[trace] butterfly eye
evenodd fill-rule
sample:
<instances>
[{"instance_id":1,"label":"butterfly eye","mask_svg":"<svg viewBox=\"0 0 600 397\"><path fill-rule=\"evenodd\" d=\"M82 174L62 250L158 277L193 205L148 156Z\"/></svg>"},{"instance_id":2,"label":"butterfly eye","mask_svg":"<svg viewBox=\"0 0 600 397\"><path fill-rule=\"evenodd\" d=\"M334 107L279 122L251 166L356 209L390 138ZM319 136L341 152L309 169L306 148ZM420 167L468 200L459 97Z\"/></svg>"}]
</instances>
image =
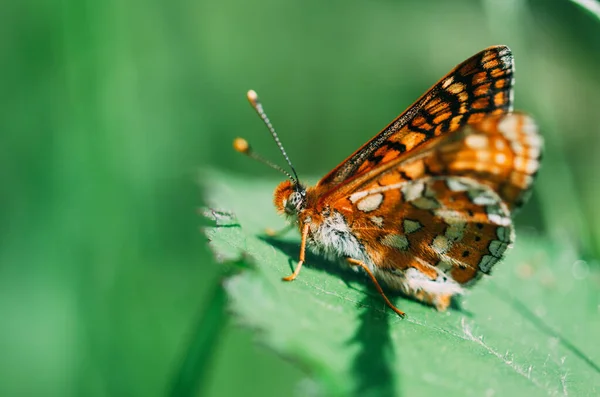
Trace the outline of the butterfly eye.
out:
<instances>
[{"instance_id":1,"label":"butterfly eye","mask_svg":"<svg viewBox=\"0 0 600 397\"><path fill-rule=\"evenodd\" d=\"M293 191L290 195L285 205L285 212L291 215L297 214L302 208L304 204L305 191Z\"/></svg>"}]
</instances>

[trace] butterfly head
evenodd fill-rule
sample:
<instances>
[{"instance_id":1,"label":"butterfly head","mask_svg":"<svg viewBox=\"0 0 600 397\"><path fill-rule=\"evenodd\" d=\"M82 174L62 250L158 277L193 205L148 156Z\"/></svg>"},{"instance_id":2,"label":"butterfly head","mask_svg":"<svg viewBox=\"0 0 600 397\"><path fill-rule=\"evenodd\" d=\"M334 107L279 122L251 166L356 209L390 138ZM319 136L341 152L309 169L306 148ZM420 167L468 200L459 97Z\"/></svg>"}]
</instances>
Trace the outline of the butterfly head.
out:
<instances>
[{"instance_id":1,"label":"butterfly head","mask_svg":"<svg viewBox=\"0 0 600 397\"><path fill-rule=\"evenodd\" d=\"M306 200L306 188L298 183L288 180L279 184L275 190L274 197L274 203L277 210L280 213L293 217L297 216L305 208Z\"/></svg>"}]
</instances>

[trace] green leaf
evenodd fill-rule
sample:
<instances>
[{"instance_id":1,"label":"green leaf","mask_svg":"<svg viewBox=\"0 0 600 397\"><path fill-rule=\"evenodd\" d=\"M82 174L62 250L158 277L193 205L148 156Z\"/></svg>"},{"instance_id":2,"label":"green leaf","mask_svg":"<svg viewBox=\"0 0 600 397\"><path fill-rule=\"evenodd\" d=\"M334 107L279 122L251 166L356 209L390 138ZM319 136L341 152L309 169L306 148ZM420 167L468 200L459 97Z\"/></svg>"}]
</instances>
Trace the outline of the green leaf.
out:
<instances>
[{"instance_id":1,"label":"green leaf","mask_svg":"<svg viewBox=\"0 0 600 397\"><path fill-rule=\"evenodd\" d=\"M211 171L203 176L210 209L205 212L215 221L215 225L206 229L212 251L220 259L244 261L250 267L227 279L225 285L231 309L239 323L254 329L260 341L281 355L295 362L316 379L323 395L391 396L398 395L492 396L519 395L598 395L600 391L600 345L597 341L600 334L600 276L572 252L541 238L518 233L516 247L496 269L493 276L481 280L462 300L461 307L443 313L390 292L390 296L397 306L409 315L403 320L386 307L368 279L314 255L307 255L307 262L298 279L291 283L281 282L281 277L290 274L298 258L299 238L296 232L279 239L265 238L261 231L265 228L285 225L272 208L271 193L277 183L270 181L241 179Z\"/></svg>"}]
</instances>

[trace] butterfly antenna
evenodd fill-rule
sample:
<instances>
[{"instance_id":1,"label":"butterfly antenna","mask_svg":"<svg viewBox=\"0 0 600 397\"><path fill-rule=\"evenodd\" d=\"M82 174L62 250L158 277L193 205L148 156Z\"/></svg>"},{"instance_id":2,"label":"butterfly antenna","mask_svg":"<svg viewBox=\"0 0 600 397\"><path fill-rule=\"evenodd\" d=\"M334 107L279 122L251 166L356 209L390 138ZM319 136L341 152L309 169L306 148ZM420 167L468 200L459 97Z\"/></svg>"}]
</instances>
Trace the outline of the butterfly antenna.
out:
<instances>
[{"instance_id":1,"label":"butterfly antenna","mask_svg":"<svg viewBox=\"0 0 600 397\"><path fill-rule=\"evenodd\" d=\"M295 170L275 130L265 112L256 92L254 90L250 90L247 94L247 98L252 106L263 121L269 130L277 145L285 159L289 165L293 173L294 178L290 177L294 182L298 183L299 179Z\"/></svg>"},{"instance_id":2,"label":"butterfly antenna","mask_svg":"<svg viewBox=\"0 0 600 397\"><path fill-rule=\"evenodd\" d=\"M291 174L279 166L267 160L253 151L251 147L248 142L244 139L239 137L234 139L233 146L235 150L252 158L272 168L281 172L287 176L291 180L297 182L297 179L294 179Z\"/></svg>"}]
</instances>

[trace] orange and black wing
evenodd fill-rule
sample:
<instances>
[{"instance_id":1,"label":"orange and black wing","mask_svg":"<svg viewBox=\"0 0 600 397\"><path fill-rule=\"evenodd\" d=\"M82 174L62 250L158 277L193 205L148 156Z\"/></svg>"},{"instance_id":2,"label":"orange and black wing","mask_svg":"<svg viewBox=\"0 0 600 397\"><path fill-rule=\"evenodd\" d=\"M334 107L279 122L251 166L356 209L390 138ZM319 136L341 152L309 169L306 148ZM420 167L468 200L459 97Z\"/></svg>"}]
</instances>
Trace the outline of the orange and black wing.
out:
<instances>
[{"instance_id":1,"label":"orange and black wing","mask_svg":"<svg viewBox=\"0 0 600 397\"><path fill-rule=\"evenodd\" d=\"M527 200L541 161L543 141L538 132L537 125L529 115L523 113L516 112L508 114L489 116L477 124L467 126L443 140L425 156L422 157L422 170L428 175L448 175L469 177L492 188L506 204L511 211L522 206ZM398 171L411 166L407 163L399 165Z\"/></svg>"},{"instance_id":2,"label":"orange and black wing","mask_svg":"<svg viewBox=\"0 0 600 397\"><path fill-rule=\"evenodd\" d=\"M504 114L512 110L513 58L511 51L507 46L493 46L473 56L457 66L377 135L325 176L316 186L322 190L331 192L342 184L349 188L349 180L369 179L370 174L375 173L387 164L394 163L433 139L458 130L462 127L482 121L486 116Z\"/></svg>"},{"instance_id":3,"label":"orange and black wing","mask_svg":"<svg viewBox=\"0 0 600 397\"><path fill-rule=\"evenodd\" d=\"M353 201L353 211L346 213L345 219L378 270L384 271L381 277L394 287L395 276L399 277L396 286L405 293L415 296L421 281L431 286L431 291L451 287L445 283L467 284L490 272L493 266L501 259L513 240L513 227L508 207L491 188L470 178L454 176L422 178L397 185L382 186L366 191L357 192L349 199ZM410 271L411 267L419 272L411 280Z\"/></svg>"},{"instance_id":4,"label":"orange and black wing","mask_svg":"<svg viewBox=\"0 0 600 397\"><path fill-rule=\"evenodd\" d=\"M527 198L540 165L543 141L533 119L524 113L512 112L506 114L486 116L481 122L465 126L455 132L434 140L431 145L418 150L416 155L411 153L381 170L372 178L353 185L352 193L371 190L384 186L392 186L426 177L443 176L468 177L492 188L506 204L511 211L523 205ZM345 196L339 196L343 202L349 199Z\"/></svg>"}]
</instances>

